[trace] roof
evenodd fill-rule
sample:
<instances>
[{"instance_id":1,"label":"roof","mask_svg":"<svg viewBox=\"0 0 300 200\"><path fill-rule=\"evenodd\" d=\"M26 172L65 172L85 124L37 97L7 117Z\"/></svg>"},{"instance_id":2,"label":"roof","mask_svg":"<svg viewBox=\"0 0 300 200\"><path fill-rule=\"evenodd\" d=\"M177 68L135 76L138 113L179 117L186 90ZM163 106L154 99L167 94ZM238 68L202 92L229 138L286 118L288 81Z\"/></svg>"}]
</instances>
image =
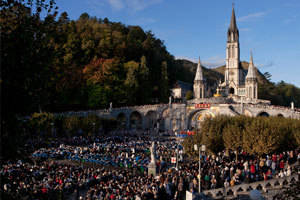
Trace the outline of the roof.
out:
<instances>
[{"instance_id":1,"label":"roof","mask_svg":"<svg viewBox=\"0 0 300 200\"><path fill-rule=\"evenodd\" d=\"M250 60L249 67L248 68L248 72L246 76L246 79L251 79L256 78L256 75L254 67L253 60L252 52L251 51Z\"/></svg>"},{"instance_id":2,"label":"roof","mask_svg":"<svg viewBox=\"0 0 300 200\"><path fill-rule=\"evenodd\" d=\"M203 79L203 73L200 60L200 56L199 59L196 73L194 81L200 81L198 80L202 81Z\"/></svg>"}]
</instances>

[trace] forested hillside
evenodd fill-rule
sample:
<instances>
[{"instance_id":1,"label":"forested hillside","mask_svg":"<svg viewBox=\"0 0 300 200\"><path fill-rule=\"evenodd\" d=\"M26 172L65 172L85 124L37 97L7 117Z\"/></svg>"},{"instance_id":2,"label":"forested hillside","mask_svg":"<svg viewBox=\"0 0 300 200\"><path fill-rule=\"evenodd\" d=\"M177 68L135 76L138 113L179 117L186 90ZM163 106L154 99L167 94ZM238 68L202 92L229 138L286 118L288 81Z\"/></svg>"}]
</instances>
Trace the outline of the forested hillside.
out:
<instances>
[{"instance_id":1,"label":"forested hillside","mask_svg":"<svg viewBox=\"0 0 300 200\"><path fill-rule=\"evenodd\" d=\"M103 108L108 107L109 102L113 102L115 106L119 106L163 102L168 99L169 84L168 71L174 59L167 51L162 41L158 39L149 31L145 32L138 26L128 26L115 22L110 22L107 18L103 19L92 17L85 13L81 15L79 19L74 21L69 19L67 13L63 13L58 17L51 15L42 20L32 15L23 7L18 14L8 13L16 16L15 21L4 18L1 25L1 41L5 41L2 45L5 52L1 61L5 69L5 75L4 90L10 102L14 101L21 106L15 108L20 111L29 112L40 110L49 110ZM19 99L23 99L26 103L30 102L30 106L23 107Z\"/></svg>"}]
</instances>

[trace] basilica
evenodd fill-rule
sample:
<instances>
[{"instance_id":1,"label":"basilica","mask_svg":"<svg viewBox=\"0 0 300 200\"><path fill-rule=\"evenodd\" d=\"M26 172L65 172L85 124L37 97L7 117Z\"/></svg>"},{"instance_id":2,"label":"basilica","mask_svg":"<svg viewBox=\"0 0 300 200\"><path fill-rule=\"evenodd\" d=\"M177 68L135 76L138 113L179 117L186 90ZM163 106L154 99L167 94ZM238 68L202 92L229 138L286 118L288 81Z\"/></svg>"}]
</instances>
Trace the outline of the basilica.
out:
<instances>
[{"instance_id":1,"label":"basilica","mask_svg":"<svg viewBox=\"0 0 300 200\"><path fill-rule=\"evenodd\" d=\"M224 82L220 82L217 87L214 97L230 97L236 101L240 102L242 100L255 103L259 102L258 97L258 83L255 66L254 66L252 53L251 52L248 71L245 75L240 62L239 30L237 26L234 8L232 8L232 12L230 24L227 33L226 58L226 64L224 76ZM200 102L205 99L205 101L212 96L209 96L209 89L206 83L199 57L199 59L193 87L194 98L193 102Z\"/></svg>"},{"instance_id":2,"label":"basilica","mask_svg":"<svg viewBox=\"0 0 300 200\"><path fill-rule=\"evenodd\" d=\"M113 118L117 120L119 129L136 130L141 130L141 129L159 132L160 131L166 131L170 133L176 133L187 132L201 128L202 121L208 118L212 118L219 115L235 116L242 115L253 117L260 116L279 116L300 119L300 111L295 109L292 103L291 108L283 107L273 106L269 100L263 100L258 98L258 81L257 70L254 65L252 53L250 53L250 58L248 70L244 70L240 61L239 31L237 27L234 8L232 8L231 19L227 34L226 57L226 64L224 72L224 80L214 84L213 86L209 85L207 80L203 73L203 70L199 59L193 86L179 81L176 84L181 86L172 90L173 97L182 98L185 92L193 90L193 94L194 98L190 100L182 102L174 102L170 96L168 104L158 104L128 107L114 108L111 105L109 110L98 110L94 112L101 117L106 118ZM75 113L80 116L86 116L87 112Z\"/></svg>"}]
</instances>

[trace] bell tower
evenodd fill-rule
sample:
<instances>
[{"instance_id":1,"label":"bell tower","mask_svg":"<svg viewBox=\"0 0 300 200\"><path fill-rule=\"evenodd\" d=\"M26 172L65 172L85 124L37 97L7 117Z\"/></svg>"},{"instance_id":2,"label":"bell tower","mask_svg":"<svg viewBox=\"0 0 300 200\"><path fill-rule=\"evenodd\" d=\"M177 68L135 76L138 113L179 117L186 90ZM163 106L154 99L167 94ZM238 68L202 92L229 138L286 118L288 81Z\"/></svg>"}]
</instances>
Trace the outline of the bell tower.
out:
<instances>
[{"instance_id":1,"label":"bell tower","mask_svg":"<svg viewBox=\"0 0 300 200\"><path fill-rule=\"evenodd\" d=\"M234 7L233 5L232 9L232 13L231 18L230 25L228 29L227 36L226 57L225 81L226 84L229 88L229 93L238 95L237 94L238 90L240 83L241 85L242 72L240 69L239 65L240 61L240 57L239 36L239 32L237 27L235 14Z\"/></svg>"}]
</instances>

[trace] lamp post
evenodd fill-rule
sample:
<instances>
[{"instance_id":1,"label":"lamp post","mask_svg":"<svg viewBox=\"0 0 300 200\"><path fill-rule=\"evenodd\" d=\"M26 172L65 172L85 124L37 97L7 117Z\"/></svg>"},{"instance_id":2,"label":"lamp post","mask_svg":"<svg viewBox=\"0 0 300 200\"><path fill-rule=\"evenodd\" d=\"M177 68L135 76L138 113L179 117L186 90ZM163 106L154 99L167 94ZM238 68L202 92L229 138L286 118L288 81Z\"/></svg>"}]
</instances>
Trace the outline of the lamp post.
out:
<instances>
[{"instance_id":1,"label":"lamp post","mask_svg":"<svg viewBox=\"0 0 300 200\"><path fill-rule=\"evenodd\" d=\"M178 160L179 146L177 141L176 148L176 170L178 170Z\"/></svg>"},{"instance_id":2,"label":"lamp post","mask_svg":"<svg viewBox=\"0 0 300 200\"><path fill-rule=\"evenodd\" d=\"M95 122L91 123L93 124L93 129L94 135L95 137Z\"/></svg>"},{"instance_id":3,"label":"lamp post","mask_svg":"<svg viewBox=\"0 0 300 200\"><path fill-rule=\"evenodd\" d=\"M52 137L54 136L54 132L53 127L54 129L54 123L52 122L50 123L51 127L51 131Z\"/></svg>"},{"instance_id":4,"label":"lamp post","mask_svg":"<svg viewBox=\"0 0 300 200\"><path fill-rule=\"evenodd\" d=\"M194 146L195 151L199 150L199 173L198 171L199 175L199 186L198 190L200 195L201 191L201 152L205 152L206 151L206 147L205 145L201 145L201 148L199 145L199 149L196 143Z\"/></svg>"}]
</instances>

